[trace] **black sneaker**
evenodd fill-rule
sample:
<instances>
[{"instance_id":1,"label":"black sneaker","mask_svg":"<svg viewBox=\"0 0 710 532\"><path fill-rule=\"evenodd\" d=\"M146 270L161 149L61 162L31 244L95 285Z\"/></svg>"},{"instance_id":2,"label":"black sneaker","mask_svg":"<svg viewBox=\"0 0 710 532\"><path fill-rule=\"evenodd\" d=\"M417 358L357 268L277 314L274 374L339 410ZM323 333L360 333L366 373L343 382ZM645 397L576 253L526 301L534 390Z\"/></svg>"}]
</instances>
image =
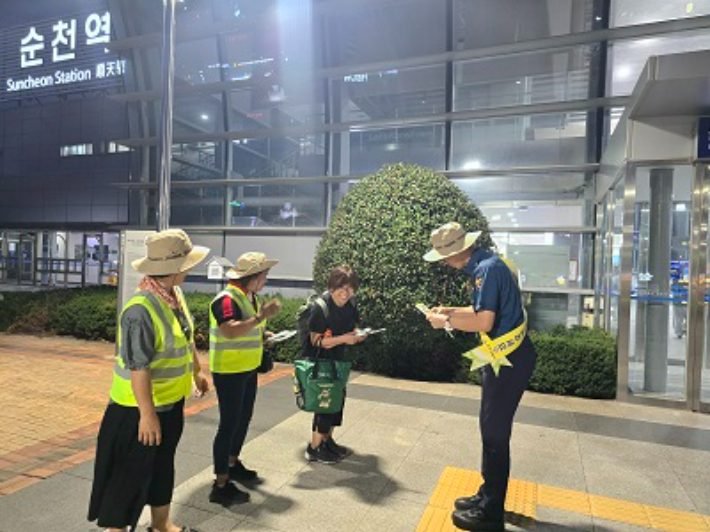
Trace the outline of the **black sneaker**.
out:
<instances>
[{"instance_id":1,"label":"black sneaker","mask_svg":"<svg viewBox=\"0 0 710 532\"><path fill-rule=\"evenodd\" d=\"M232 482L228 482L220 488L215 481L212 487L209 497L209 501L224 506L229 506L235 504L242 504L248 502L250 499L250 494L238 489L236 485Z\"/></svg>"},{"instance_id":2,"label":"black sneaker","mask_svg":"<svg viewBox=\"0 0 710 532\"><path fill-rule=\"evenodd\" d=\"M457 528L469 531L504 532L505 528L503 519L494 519L487 516L481 508L476 508L472 510L462 511L454 511L452 514L453 523Z\"/></svg>"},{"instance_id":3,"label":"black sneaker","mask_svg":"<svg viewBox=\"0 0 710 532\"><path fill-rule=\"evenodd\" d=\"M248 469L243 465L241 461L237 461L234 465L229 467L229 479L237 481L248 482L256 480L258 475L256 471Z\"/></svg>"},{"instance_id":4,"label":"black sneaker","mask_svg":"<svg viewBox=\"0 0 710 532\"><path fill-rule=\"evenodd\" d=\"M457 510L463 511L472 510L479 507L482 501L482 497L478 494L468 497L463 497L456 499L455 504L456 511Z\"/></svg>"},{"instance_id":5,"label":"black sneaker","mask_svg":"<svg viewBox=\"0 0 710 532\"><path fill-rule=\"evenodd\" d=\"M314 450L308 443L305 453L305 458L310 462L315 461L326 464L334 464L341 460L339 456L328 449L324 441Z\"/></svg>"},{"instance_id":6,"label":"black sneaker","mask_svg":"<svg viewBox=\"0 0 710 532\"><path fill-rule=\"evenodd\" d=\"M336 455L341 459L351 454L350 450L347 447L339 445L331 438L327 440L326 439L325 444L328 450L332 453Z\"/></svg>"}]
</instances>

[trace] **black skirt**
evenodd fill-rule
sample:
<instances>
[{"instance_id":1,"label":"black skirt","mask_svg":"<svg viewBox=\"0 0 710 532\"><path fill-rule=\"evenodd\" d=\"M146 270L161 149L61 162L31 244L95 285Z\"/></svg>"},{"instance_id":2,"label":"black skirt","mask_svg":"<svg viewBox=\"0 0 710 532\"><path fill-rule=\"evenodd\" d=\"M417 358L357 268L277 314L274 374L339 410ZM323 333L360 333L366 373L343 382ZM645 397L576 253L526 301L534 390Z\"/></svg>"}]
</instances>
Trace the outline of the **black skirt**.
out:
<instances>
[{"instance_id":1,"label":"black skirt","mask_svg":"<svg viewBox=\"0 0 710 532\"><path fill-rule=\"evenodd\" d=\"M97 520L100 527L116 528L135 527L145 504L157 507L168 505L172 501L175 473L174 462L176 449L182 433L184 424L184 399L173 406L170 410L157 413L161 427L161 446L145 446L138 441L138 429L140 414L137 407L127 407L116 404L109 404L101 424L98 439L92 490L88 517L89 521Z\"/></svg>"}]
</instances>

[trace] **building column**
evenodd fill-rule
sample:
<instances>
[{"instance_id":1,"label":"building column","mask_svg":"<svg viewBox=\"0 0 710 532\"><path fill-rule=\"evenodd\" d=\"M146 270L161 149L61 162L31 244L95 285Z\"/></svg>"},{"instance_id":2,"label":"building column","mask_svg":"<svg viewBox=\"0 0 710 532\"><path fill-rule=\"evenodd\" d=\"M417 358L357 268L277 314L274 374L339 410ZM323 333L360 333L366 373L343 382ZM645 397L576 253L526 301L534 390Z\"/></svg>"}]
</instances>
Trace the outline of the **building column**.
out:
<instances>
[{"instance_id":1,"label":"building column","mask_svg":"<svg viewBox=\"0 0 710 532\"><path fill-rule=\"evenodd\" d=\"M670 283L671 236L673 204L673 168L661 168L650 170L650 193L648 270L651 276L648 287L648 295L663 298L669 298ZM646 318L644 381L644 392L666 392L667 384L669 318L670 306L667 301L649 301L647 305Z\"/></svg>"}]
</instances>

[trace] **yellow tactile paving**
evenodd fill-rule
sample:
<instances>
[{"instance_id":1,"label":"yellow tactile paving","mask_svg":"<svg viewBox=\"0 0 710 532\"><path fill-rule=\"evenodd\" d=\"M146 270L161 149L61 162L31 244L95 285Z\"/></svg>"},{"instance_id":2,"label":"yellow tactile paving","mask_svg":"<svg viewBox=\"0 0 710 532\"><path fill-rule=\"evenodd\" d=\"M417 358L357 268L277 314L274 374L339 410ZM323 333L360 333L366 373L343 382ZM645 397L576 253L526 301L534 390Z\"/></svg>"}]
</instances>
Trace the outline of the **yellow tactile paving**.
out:
<instances>
[{"instance_id":1,"label":"yellow tactile paving","mask_svg":"<svg viewBox=\"0 0 710 532\"><path fill-rule=\"evenodd\" d=\"M515 521L534 520L538 505L616 522L667 532L710 532L710 516L652 506L524 481L511 479L505 509L515 517ZM429 501L416 532L451 532L457 530L452 524L450 515L456 498L474 494L483 480L479 472L448 467L444 471Z\"/></svg>"},{"instance_id":2,"label":"yellow tactile paving","mask_svg":"<svg viewBox=\"0 0 710 532\"><path fill-rule=\"evenodd\" d=\"M538 489L538 505L561 510L573 513L578 513L586 515L591 515L591 508L588 494L545 485L540 485Z\"/></svg>"}]
</instances>

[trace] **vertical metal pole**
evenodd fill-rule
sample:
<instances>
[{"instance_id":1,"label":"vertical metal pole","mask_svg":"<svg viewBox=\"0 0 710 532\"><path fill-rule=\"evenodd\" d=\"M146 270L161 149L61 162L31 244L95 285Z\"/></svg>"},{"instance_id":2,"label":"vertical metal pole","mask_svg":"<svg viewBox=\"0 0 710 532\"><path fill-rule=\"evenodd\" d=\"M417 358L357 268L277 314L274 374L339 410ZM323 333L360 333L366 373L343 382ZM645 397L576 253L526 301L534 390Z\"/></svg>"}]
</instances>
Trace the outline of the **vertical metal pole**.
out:
<instances>
[{"instance_id":1,"label":"vertical metal pole","mask_svg":"<svg viewBox=\"0 0 710 532\"><path fill-rule=\"evenodd\" d=\"M173 100L174 72L174 37L175 15L175 0L163 0L164 6L162 57L162 94L161 117L159 144L159 164L158 211L157 230L161 231L169 228L170 210L171 166L172 134Z\"/></svg>"},{"instance_id":2,"label":"vertical metal pole","mask_svg":"<svg viewBox=\"0 0 710 532\"><path fill-rule=\"evenodd\" d=\"M694 170L693 192L691 208L690 275L688 310L688 331L686 375L686 401L688 408L696 411L700 409L702 386L703 358L706 342L705 300L707 267L708 227L708 165L703 163L696 163Z\"/></svg>"},{"instance_id":3,"label":"vertical metal pole","mask_svg":"<svg viewBox=\"0 0 710 532\"><path fill-rule=\"evenodd\" d=\"M454 107L455 75L453 61L447 61L446 66L445 93L445 112L448 114L453 112ZM448 171L452 169L453 143L453 125L451 120L447 119L445 123L444 136L444 147L445 151L444 164L444 169ZM454 25L453 27L454 13L453 0L447 0L445 9L446 11L446 48L448 52L452 52L454 48Z\"/></svg>"},{"instance_id":4,"label":"vertical metal pole","mask_svg":"<svg viewBox=\"0 0 710 532\"><path fill-rule=\"evenodd\" d=\"M655 168L650 170L650 190L649 235L648 270L652 277L649 283L649 295L664 298L669 298L670 282L671 238L672 220L673 168ZM666 301L651 301L647 302L645 345L644 381L644 391L666 393L668 376L668 342L670 306Z\"/></svg>"},{"instance_id":5,"label":"vertical metal pole","mask_svg":"<svg viewBox=\"0 0 710 532\"><path fill-rule=\"evenodd\" d=\"M634 227L636 198L636 165L627 163L624 180L623 217L623 235L621 256L620 293L618 305L618 370L617 399L628 399L629 391L629 367L630 323L632 279Z\"/></svg>"}]
</instances>

